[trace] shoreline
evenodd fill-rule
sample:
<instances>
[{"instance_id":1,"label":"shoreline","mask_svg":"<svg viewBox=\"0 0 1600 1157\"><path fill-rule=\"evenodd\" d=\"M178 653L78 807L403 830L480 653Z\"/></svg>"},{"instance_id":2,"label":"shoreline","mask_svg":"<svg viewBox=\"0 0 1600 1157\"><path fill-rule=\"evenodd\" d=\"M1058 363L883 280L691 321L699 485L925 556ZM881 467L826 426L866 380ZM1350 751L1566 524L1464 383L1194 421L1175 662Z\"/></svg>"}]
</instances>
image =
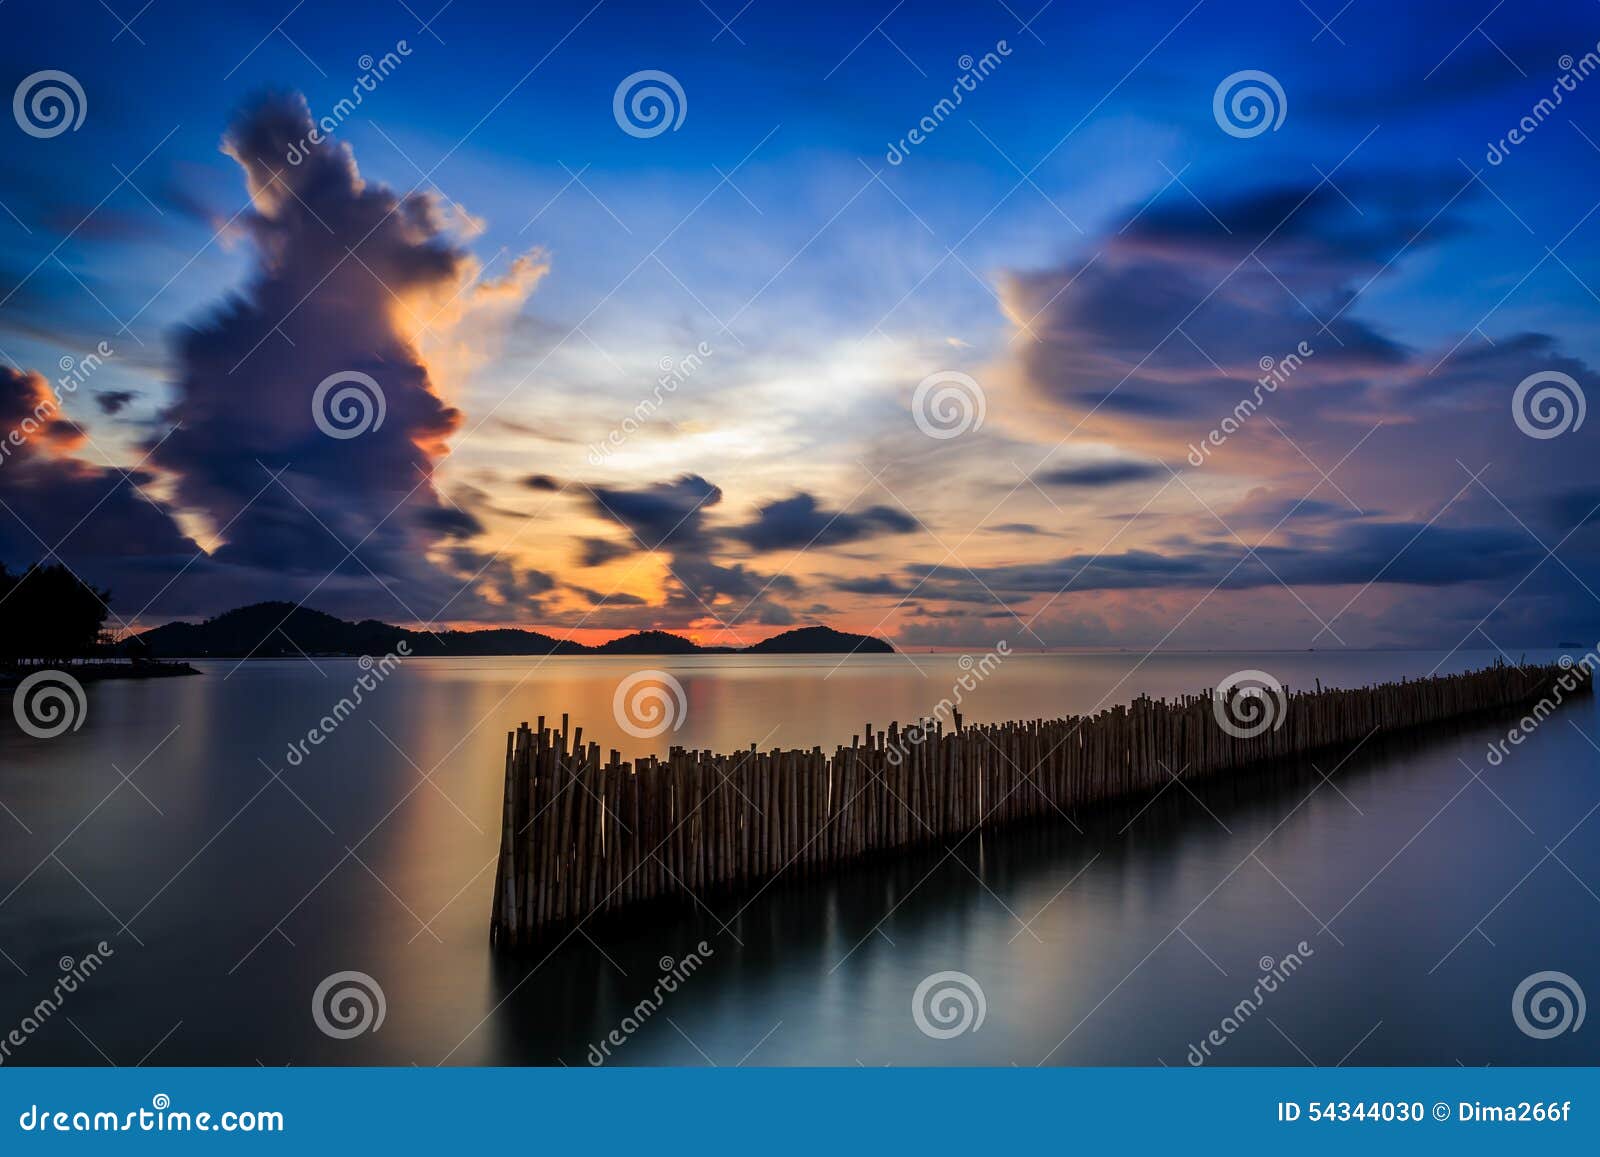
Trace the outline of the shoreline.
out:
<instances>
[{"instance_id":1,"label":"shoreline","mask_svg":"<svg viewBox=\"0 0 1600 1157\"><path fill-rule=\"evenodd\" d=\"M144 679L167 678L202 674L186 661L154 661L72 662L60 664L36 664L25 667L0 667L0 688L10 688L18 685L30 675L43 671L65 672L81 683L95 682L116 679Z\"/></svg>"}]
</instances>

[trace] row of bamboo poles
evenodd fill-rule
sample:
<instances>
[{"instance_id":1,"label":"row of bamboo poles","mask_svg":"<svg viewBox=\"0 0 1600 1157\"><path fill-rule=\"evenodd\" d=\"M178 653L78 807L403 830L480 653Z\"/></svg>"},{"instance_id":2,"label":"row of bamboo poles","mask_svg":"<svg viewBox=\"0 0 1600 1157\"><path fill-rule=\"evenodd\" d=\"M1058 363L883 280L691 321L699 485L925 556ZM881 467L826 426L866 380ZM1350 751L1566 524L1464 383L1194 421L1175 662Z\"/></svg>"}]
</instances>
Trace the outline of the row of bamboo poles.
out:
<instances>
[{"instance_id":1,"label":"row of bamboo poles","mask_svg":"<svg viewBox=\"0 0 1600 1157\"><path fill-rule=\"evenodd\" d=\"M1592 690L1587 670L1499 665L1470 673L1408 680L1362 688L1288 692L1281 725L1252 738L1238 738L1219 725L1211 690L1171 701L1142 697L1091 716L964 726L958 713L948 731L941 722L866 732L827 756L820 748L728 754L673 748L668 756L625 761L612 749L607 760L563 715L560 729L523 724L508 737L501 849L494 891L491 939L508 948L533 943L544 931L664 896L694 903L712 892L750 888L785 871L817 871L874 853L966 835L975 829L1061 813L1085 804L1159 789L1174 776L1186 780L1257 762L1358 743L1370 735L1539 700L1562 676Z\"/></svg>"}]
</instances>

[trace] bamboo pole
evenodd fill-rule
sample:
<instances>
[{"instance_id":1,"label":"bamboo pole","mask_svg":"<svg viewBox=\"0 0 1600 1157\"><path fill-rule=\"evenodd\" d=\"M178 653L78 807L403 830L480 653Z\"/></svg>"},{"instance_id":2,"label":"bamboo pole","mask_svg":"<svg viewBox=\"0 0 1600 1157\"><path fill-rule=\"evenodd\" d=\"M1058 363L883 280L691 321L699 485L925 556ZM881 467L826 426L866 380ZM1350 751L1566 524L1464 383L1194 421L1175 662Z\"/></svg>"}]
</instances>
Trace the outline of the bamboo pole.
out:
<instances>
[{"instance_id":1,"label":"bamboo pole","mask_svg":"<svg viewBox=\"0 0 1600 1157\"><path fill-rule=\"evenodd\" d=\"M1360 742L1375 731L1393 732L1467 714L1512 707L1551 697L1593 693L1587 669L1496 665L1478 671L1353 688L1287 692L1280 724L1248 739L1219 726L1213 691L1160 701L1144 696L1093 715L973 725L954 712L948 731L942 718L876 729L869 723L847 748L759 752L754 745L734 756L672 748L665 760L646 755L630 765L614 748L607 757L562 715L560 730L522 723L506 741L501 835L490 917L491 943L513 949L594 915L665 897L681 900L758 886L781 872L818 873L863 857L1031 819L1122 796L1162 790L1174 776L1186 781L1257 763Z\"/></svg>"}]
</instances>

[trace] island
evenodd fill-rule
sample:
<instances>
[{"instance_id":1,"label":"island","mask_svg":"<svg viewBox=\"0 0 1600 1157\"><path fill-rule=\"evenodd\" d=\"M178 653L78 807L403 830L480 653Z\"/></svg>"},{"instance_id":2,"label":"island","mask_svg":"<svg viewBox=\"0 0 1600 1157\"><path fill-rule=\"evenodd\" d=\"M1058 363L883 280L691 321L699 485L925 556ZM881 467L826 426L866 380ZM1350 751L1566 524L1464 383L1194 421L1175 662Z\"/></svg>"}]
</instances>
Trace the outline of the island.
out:
<instances>
[{"instance_id":1,"label":"island","mask_svg":"<svg viewBox=\"0 0 1600 1157\"><path fill-rule=\"evenodd\" d=\"M413 630L373 620L350 622L326 613L287 602L265 602L239 608L200 623L174 622L133 635L120 646L125 654L149 659L244 658L275 659L309 656L360 656L393 653L403 641L412 656L672 655L719 654L785 655L804 654L891 654L895 648L885 640L817 625L789 630L747 647L705 646L666 631L644 630L592 646L521 628L488 628L477 630Z\"/></svg>"}]
</instances>

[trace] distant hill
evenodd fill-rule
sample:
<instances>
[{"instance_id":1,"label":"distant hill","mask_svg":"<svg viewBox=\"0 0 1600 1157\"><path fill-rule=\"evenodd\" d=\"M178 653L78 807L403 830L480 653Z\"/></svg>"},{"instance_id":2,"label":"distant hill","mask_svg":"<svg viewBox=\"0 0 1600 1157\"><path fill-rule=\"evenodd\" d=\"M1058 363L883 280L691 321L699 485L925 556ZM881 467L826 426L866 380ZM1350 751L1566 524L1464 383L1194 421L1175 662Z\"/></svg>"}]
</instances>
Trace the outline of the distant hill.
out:
<instances>
[{"instance_id":1,"label":"distant hill","mask_svg":"<svg viewBox=\"0 0 1600 1157\"><path fill-rule=\"evenodd\" d=\"M662 655L732 653L770 654L841 653L892 653L894 648L883 640L817 626L787 631L748 648L706 647L664 631L641 631L594 647L557 639L538 632L513 628L464 631L417 632L372 620L352 623L315 610L284 602L267 602L237 609L198 624L175 622L143 632L123 645L125 650L152 658L297 658L302 656L381 655L395 651L402 640L414 656L572 655Z\"/></svg>"},{"instance_id":2,"label":"distant hill","mask_svg":"<svg viewBox=\"0 0 1600 1157\"><path fill-rule=\"evenodd\" d=\"M787 631L743 649L745 653L757 654L862 653L893 653L893 647L886 642L865 636L841 632L826 626L812 626Z\"/></svg>"},{"instance_id":3,"label":"distant hill","mask_svg":"<svg viewBox=\"0 0 1600 1157\"><path fill-rule=\"evenodd\" d=\"M663 654L728 653L734 651L733 647L703 647L690 640L660 630L646 630L612 640L593 649L598 654Z\"/></svg>"}]
</instances>

